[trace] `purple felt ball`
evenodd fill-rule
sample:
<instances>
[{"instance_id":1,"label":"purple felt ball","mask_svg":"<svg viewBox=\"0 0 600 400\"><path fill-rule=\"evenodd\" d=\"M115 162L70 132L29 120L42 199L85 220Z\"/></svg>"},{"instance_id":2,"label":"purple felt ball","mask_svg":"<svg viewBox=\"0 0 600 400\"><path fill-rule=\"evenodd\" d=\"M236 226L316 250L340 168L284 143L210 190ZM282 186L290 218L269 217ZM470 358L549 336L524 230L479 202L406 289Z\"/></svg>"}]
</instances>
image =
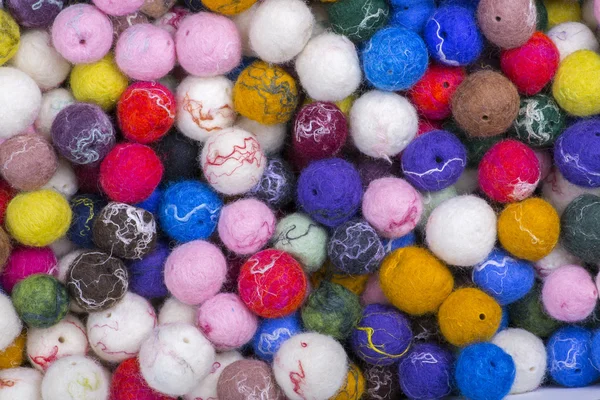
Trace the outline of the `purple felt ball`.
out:
<instances>
[{"instance_id":1,"label":"purple felt ball","mask_svg":"<svg viewBox=\"0 0 600 400\"><path fill-rule=\"evenodd\" d=\"M164 281L164 268L165 262L170 253L169 247L165 243L159 242L154 250L142 259L131 263L129 266L129 276L130 278L129 287L131 291L145 298L150 299L164 297L168 295L168 290Z\"/></svg>"},{"instance_id":2,"label":"purple felt ball","mask_svg":"<svg viewBox=\"0 0 600 400\"><path fill-rule=\"evenodd\" d=\"M585 187L595 188L600 186L600 119L595 118L578 122L565 130L555 143L554 152L554 160L555 164L566 180L575 185Z\"/></svg>"},{"instance_id":3,"label":"purple felt ball","mask_svg":"<svg viewBox=\"0 0 600 400\"><path fill-rule=\"evenodd\" d=\"M467 156L465 147L457 137L449 132L441 130L435 130L426 133L413 140L406 148L402 154L401 167L406 180L416 188L423 191L438 191L453 185L461 175L467 163Z\"/></svg>"},{"instance_id":4,"label":"purple felt ball","mask_svg":"<svg viewBox=\"0 0 600 400\"><path fill-rule=\"evenodd\" d=\"M398 166L383 159L375 159L367 156L358 158L356 164L363 184L363 188L366 189L372 181L385 177L394 176L394 169Z\"/></svg>"},{"instance_id":5,"label":"purple felt ball","mask_svg":"<svg viewBox=\"0 0 600 400\"><path fill-rule=\"evenodd\" d=\"M409 399L416 400L423 400L443 398L450 395L452 391L453 371L454 358L451 352L438 344L432 343L418 343L413 345L407 355L399 364L398 371L399 381L403 392Z\"/></svg>"},{"instance_id":6,"label":"purple felt ball","mask_svg":"<svg viewBox=\"0 0 600 400\"><path fill-rule=\"evenodd\" d=\"M63 8L63 1L25 0L5 0L4 4L10 13L21 26L29 28L43 28L51 26L55 18Z\"/></svg>"},{"instance_id":7,"label":"purple felt ball","mask_svg":"<svg viewBox=\"0 0 600 400\"><path fill-rule=\"evenodd\" d=\"M53 142L55 147L60 154L73 163L82 165L95 164L102 160L109 152L115 144L115 131L110 119L107 115L99 106L86 103L75 103L63 109L57 116L52 125L51 132Z\"/></svg>"}]
</instances>

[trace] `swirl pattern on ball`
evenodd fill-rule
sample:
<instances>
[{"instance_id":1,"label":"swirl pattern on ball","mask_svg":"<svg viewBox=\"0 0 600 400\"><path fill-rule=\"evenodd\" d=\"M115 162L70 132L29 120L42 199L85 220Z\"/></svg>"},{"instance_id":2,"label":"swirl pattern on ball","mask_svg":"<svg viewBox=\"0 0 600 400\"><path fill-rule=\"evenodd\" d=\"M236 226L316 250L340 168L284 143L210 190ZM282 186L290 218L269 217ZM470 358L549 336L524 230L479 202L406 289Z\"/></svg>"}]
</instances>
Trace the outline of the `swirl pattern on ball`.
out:
<instances>
[{"instance_id":1,"label":"swirl pattern on ball","mask_svg":"<svg viewBox=\"0 0 600 400\"><path fill-rule=\"evenodd\" d=\"M539 94L531 97L522 99L518 115L513 124L515 134L516 138L535 148L550 147L563 131L566 123L566 115L549 95Z\"/></svg>"},{"instance_id":2,"label":"swirl pattern on ball","mask_svg":"<svg viewBox=\"0 0 600 400\"><path fill-rule=\"evenodd\" d=\"M357 275L367 274L375 272L378 268L385 255L384 249L380 239L375 230L369 223L363 220L354 220L345 223L336 228L329 242L328 249L328 255L334 266L335 271L342 274Z\"/></svg>"},{"instance_id":3,"label":"swirl pattern on ball","mask_svg":"<svg viewBox=\"0 0 600 400\"><path fill-rule=\"evenodd\" d=\"M255 197L264 202L274 209L278 209L288 205L293 199L295 184L295 177L289 164L284 159L277 157L269 159L265 170L259 182L248 193L248 195Z\"/></svg>"}]
</instances>

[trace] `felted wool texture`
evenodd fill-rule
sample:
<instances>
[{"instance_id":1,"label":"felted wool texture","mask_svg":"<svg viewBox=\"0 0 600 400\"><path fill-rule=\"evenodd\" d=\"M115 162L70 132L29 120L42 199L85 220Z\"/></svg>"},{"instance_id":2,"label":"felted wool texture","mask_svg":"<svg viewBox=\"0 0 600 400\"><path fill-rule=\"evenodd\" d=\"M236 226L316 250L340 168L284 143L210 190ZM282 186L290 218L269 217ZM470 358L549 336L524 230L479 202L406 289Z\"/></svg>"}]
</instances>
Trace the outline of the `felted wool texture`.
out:
<instances>
[{"instance_id":1,"label":"felted wool texture","mask_svg":"<svg viewBox=\"0 0 600 400\"><path fill-rule=\"evenodd\" d=\"M88 312L102 311L108 309L116 304L126 295L128 287L128 271L121 260L103 252L92 250L87 250L78 255L71 264L66 277L66 286L71 298L79 307Z\"/></svg>"},{"instance_id":2,"label":"felted wool texture","mask_svg":"<svg viewBox=\"0 0 600 400\"><path fill-rule=\"evenodd\" d=\"M62 158L59 158L57 169L48 182L42 186L42 189L47 189L56 191L69 200L77 193L79 189L78 180L71 163Z\"/></svg>"},{"instance_id":3,"label":"felted wool texture","mask_svg":"<svg viewBox=\"0 0 600 400\"><path fill-rule=\"evenodd\" d=\"M164 168L163 181L167 182L191 179L196 179L201 173L197 160L199 150L195 142L177 132L171 132L160 140L154 147L157 154L161 160Z\"/></svg>"},{"instance_id":4,"label":"felted wool texture","mask_svg":"<svg viewBox=\"0 0 600 400\"><path fill-rule=\"evenodd\" d=\"M52 365L47 371L42 381L41 390L43 399L52 400L61 400L70 397L75 398L79 397L88 400L103 400L108 398L110 385L110 373L102 366L93 359L82 356L69 356L56 361Z\"/></svg>"},{"instance_id":5,"label":"felted wool texture","mask_svg":"<svg viewBox=\"0 0 600 400\"><path fill-rule=\"evenodd\" d=\"M541 174L540 175L540 180L543 181L550 173L553 166L553 160L549 149L535 149L534 152L539 161Z\"/></svg>"},{"instance_id":6,"label":"felted wool texture","mask_svg":"<svg viewBox=\"0 0 600 400\"><path fill-rule=\"evenodd\" d=\"M175 4L176 0L145 0L140 10L147 15L152 18L158 19L170 10Z\"/></svg>"},{"instance_id":7,"label":"felted wool texture","mask_svg":"<svg viewBox=\"0 0 600 400\"><path fill-rule=\"evenodd\" d=\"M139 363L136 358L129 358L121 363L114 371L111 378L110 395L110 400L174 400L174 398L157 392L150 388L141 375Z\"/></svg>"},{"instance_id":8,"label":"felted wool texture","mask_svg":"<svg viewBox=\"0 0 600 400\"><path fill-rule=\"evenodd\" d=\"M81 190L87 192L97 194L102 194L102 190L98 182L99 175L100 171L100 164L90 164L92 165L79 166L75 166L74 170L80 184Z\"/></svg>"},{"instance_id":9,"label":"felted wool texture","mask_svg":"<svg viewBox=\"0 0 600 400\"><path fill-rule=\"evenodd\" d=\"M275 381L271 367L263 361L248 359L244 359L236 361L224 368L218 380L217 390L218 398L237 400L245 400L252 396L259 396L265 399L280 400L285 398L281 390Z\"/></svg>"},{"instance_id":10,"label":"felted wool texture","mask_svg":"<svg viewBox=\"0 0 600 400\"><path fill-rule=\"evenodd\" d=\"M0 323L0 350L4 350L13 343L20 334L23 326L20 318L15 309L13 302L11 302L11 298L3 293L0 293L0 309L2 312L3 317Z\"/></svg>"},{"instance_id":11,"label":"felted wool texture","mask_svg":"<svg viewBox=\"0 0 600 400\"><path fill-rule=\"evenodd\" d=\"M541 286L538 283L525 297L509 306L510 320L513 325L518 328L524 329L542 338L546 338L552 334L556 329L560 327L562 323L549 316L546 312L542 303L541 296Z\"/></svg>"},{"instance_id":12,"label":"felted wool texture","mask_svg":"<svg viewBox=\"0 0 600 400\"><path fill-rule=\"evenodd\" d=\"M2 176L13 188L24 191L30 191L38 189L47 183L56 171L58 164L58 159L51 144L45 139L38 135L21 134L13 137L3 142L0 146L0 172Z\"/></svg>"},{"instance_id":13,"label":"felted wool texture","mask_svg":"<svg viewBox=\"0 0 600 400\"><path fill-rule=\"evenodd\" d=\"M225 246L231 251L238 254L247 255L253 254L265 247L272 237L275 229L276 219L274 213L265 203L255 199L249 198L236 201L223 207L218 223L218 228L219 237Z\"/></svg>"},{"instance_id":14,"label":"felted wool texture","mask_svg":"<svg viewBox=\"0 0 600 400\"><path fill-rule=\"evenodd\" d=\"M40 248L33 248L20 246L13 249L8 259L0 276L0 282L6 293L10 294L16 284L31 275L38 274L43 274L56 275L57 271L57 260L55 255L50 248L46 247Z\"/></svg>"},{"instance_id":15,"label":"felted wool texture","mask_svg":"<svg viewBox=\"0 0 600 400\"><path fill-rule=\"evenodd\" d=\"M543 0L536 0L536 9L537 15L536 30L544 32L548 31L548 12L546 8L545 4Z\"/></svg>"},{"instance_id":16,"label":"felted wool texture","mask_svg":"<svg viewBox=\"0 0 600 400\"><path fill-rule=\"evenodd\" d=\"M458 87L466 77L466 73L464 69L459 67L452 67L434 64L430 64L422 78L410 89L409 94L410 99L420 115L430 120L443 120L451 115L450 102L455 92Z\"/></svg>"},{"instance_id":17,"label":"felted wool texture","mask_svg":"<svg viewBox=\"0 0 600 400\"><path fill-rule=\"evenodd\" d=\"M260 323L252 341L252 346L255 356L267 362L271 363L276 353L284 342L293 336L303 331L302 322L298 312L286 317L271 319L263 319Z\"/></svg>"},{"instance_id":18,"label":"felted wool texture","mask_svg":"<svg viewBox=\"0 0 600 400\"><path fill-rule=\"evenodd\" d=\"M219 292L226 278L227 268L226 260L220 249L211 243L203 240L194 240L176 247L167 258L164 270L165 284L173 296L183 303L190 305L200 304L209 299Z\"/></svg>"},{"instance_id":19,"label":"felted wool texture","mask_svg":"<svg viewBox=\"0 0 600 400\"><path fill-rule=\"evenodd\" d=\"M242 355L236 351L231 351L229 352L217 353L210 374L199 382L190 392L183 396L183 400L194 400L198 398L217 398L218 383L219 379L225 368L235 362L243 359Z\"/></svg>"},{"instance_id":20,"label":"felted wool texture","mask_svg":"<svg viewBox=\"0 0 600 400\"><path fill-rule=\"evenodd\" d=\"M86 64L98 62L108 53L112 45L113 37L112 23L108 17L96 7L86 4L74 4L62 10L54 20L51 30L53 46L65 59L74 64Z\"/></svg>"},{"instance_id":21,"label":"felted wool texture","mask_svg":"<svg viewBox=\"0 0 600 400\"><path fill-rule=\"evenodd\" d=\"M94 223L101 211L107 204L105 200L99 196L91 194L81 194L74 197L70 200L70 204L73 215L72 222L66 237L80 247L87 248L94 248L92 228Z\"/></svg>"},{"instance_id":22,"label":"felted wool texture","mask_svg":"<svg viewBox=\"0 0 600 400\"><path fill-rule=\"evenodd\" d=\"M361 304L365 305L376 304L388 305L391 304L383 292L381 286L379 277L379 273L375 273L370 275L368 279L363 292L360 297Z\"/></svg>"},{"instance_id":23,"label":"felted wool texture","mask_svg":"<svg viewBox=\"0 0 600 400\"><path fill-rule=\"evenodd\" d=\"M174 323L183 323L193 325L195 325L196 319L196 308L181 302L173 297L168 297L165 301L161 307L160 307L158 319L159 325L162 325Z\"/></svg>"},{"instance_id":24,"label":"felted wool texture","mask_svg":"<svg viewBox=\"0 0 600 400\"><path fill-rule=\"evenodd\" d=\"M587 386L596 381L600 378L600 373L593 365L591 359L591 346L592 332L587 329L576 326L566 326L557 330L550 338L546 345L548 356L548 364L549 374L552 380L559 385L565 387L582 387Z\"/></svg>"},{"instance_id":25,"label":"felted wool texture","mask_svg":"<svg viewBox=\"0 0 600 400\"><path fill-rule=\"evenodd\" d=\"M168 245L163 242L158 242L154 251L153 251L140 260L137 260L129 264L128 268L130 280L129 281L129 287L130 291L148 299L152 299L166 297L169 293L164 281L164 268L165 262L170 252Z\"/></svg>"},{"instance_id":26,"label":"felted wool texture","mask_svg":"<svg viewBox=\"0 0 600 400\"><path fill-rule=\"evenodd\" d=\"M4 369L11 368L15 368L19 367L23 364L24 358L25 343L27 334L23 333L17 337L14 342L5 349L0 352L0 368Z\"/></svg>"},{"instance_id":27,"label":"felted wool texture","mask_svg":"<svg viewBox=\"0 0 600 400\"><path fill-rule=\"evenodd\" d=\"M449 350L435 343L416 343L410 350L406 357L399 363L398 374L400 385L404 394L410 399L421 400L443 398L450 395L453 389L453 371L454 357Z\"/></svg>"},{"instance_id":28,"label":"felted wool texture","mask_svg":"<svg viewBox=\"0 0 600 400\"><path fill-rule=\"evenodd\" d=\"M353 363L350 363L349 368L346 379L344 384L332 399L335 400L359 400L364 397L366 386L366 381L363 373L357 365Z\"/></svg>"},{"instance_id":29,"label":"felted wool texture","mask_svg":"<svg viewBox=\"0 0 600 400\"><path fill-rule=\"evenodd\" d=\"M400 26L414 31L420 34L423 30L426 23L430 17L435 12L436 6L436 2L433 0L420 1L408 0L401 0L391 3L390 25Z\"/></svg>"},{"instance_id":30,"label":"felted wool texture","mask_svg":"<svg viewBox=\"0 0 600 400\"><path fill-rule=\"evenodd\" d=\"M75 259L85 251L85 249L74 249L59 258L57 266L57 278L63 285L66 281L67 274L69 270L71 265Z\"/></svg>"},{"instance_id":31,"label":"felted wool texture","mask_svg":"<svg viewBox=\"0 0 600 400\"><path fill-rule=\"evenodd\" d=\"M11 239L3 228L0 227L0 273L4 269L6 265L10 255L12 251Z\"/></svg>"},{"instance_id":32,"label":"felted wool texture","mask_svg":"<svg viewBox=\"0 0 600 400\"><path fill-rule=\"evenodd\" d=\"M197 8L201 9L203 6L212 11L218 13L230 16L236 16L243 12L255 4L256 0L243 0L239 1L229 0L201 0L201 4L199 0L186 0L188 8L193 11L199 11Z\"/></svg>"},{"instance_id":33,"label":"felted wool texture","mask_svg":"<svg viewBox=\"0 0 600 400\"><path fill-rule=\"evenodd\" d=\"M50 247L57 257L62 257L72 251L76 249L75 245L65 237L63 237L48 245Z\"/></svg>"},{"instance_id":34,"label":"felted wool texture","mask_svg":"<svg viewBox=\"0 0 600 400\"><path fill-rule=\"evenodd\" d=\"M520 140L534 148L544 148L552 146L557 138L562 134L565 127L566 119L566 114L559 107L552 97L544 94L538 94L521 100L519 112L513 124L513 129L509 131L516 139Z\"/></svg>"},{"instance_id":35,"label":"felted wool texture","mask_svg":"<svg viewBox=\"0 0 600 400\"><path fill-rule=\"evenodd\" d=\"M596 158L596 148L595 144L597 140L596 132L600 134L600 120L596 119L591 119L578 122L567 128L561 136L557 139L554 151L554 155L555 163L558 169L569 182L575 185L587 188L595 188L600 187L600 175Z\"/></svg>"},{"instance_id":36,"label":"felted wool texture","mask_svg":"<svg viewBox=\"0 0 600 400\"><path fill-rule=\"evenodd\" d=\"M566 22L581 21L581 9L580 2L577 2L569 0L543 0L548 16L548 28L551 28L559 24Z\"/></svg>"},{"instance_id":37,"label":"felted wool texture","mask_svg":"<svg viewBox=\"0 0 600 400\"><path fill-rule=\"evenodd\" d=\"M267 165L263 174L260 180L247 194L262 201L270 207L276 210L288 205L294 200L296 178L290 165L284 159L277 157L273 157L268 159Z\"/></svg>"},{"instance_id":38,"label":"felted wool texture","mask_svg":"<svg viewBox=\"0 0 600 400\"><path fill-rule=\"evenodd\" d=\"M113 26L114 39L118 40L119 37L125 30L134 25L147 23L151 20L144 14L138 11L132 13L121 16L109 16ZM163 28L165 26L161 26L158 21L154 24Z\"/></svg>"},{"instance_id":39,"label":"felted wool texture","mask_svg":"<svg viewBox=\"0 0 600 400\"><path fill-rule=\"evenodd\" d=\"M376 271L384 257L385 252L382 244L374 228L366 221L359 219L354 219L339 226L334 230L329 240L327 253L333 267L333 271L337 273L352 275L365 275Z\"/></svg>"},{"instance_id":40,"label":"felted wool texture","mask_svg":"<svg viewBox=\"0 0 600 400\"><path fill-rule=\"evenodd\" d=\"M569 182L556 167L553 167L547 178L543 180L542 189L542 197L552 205L561 216L567 207L574 199L583 194L589 194L600 195L600 188L587 188L575 185Z\"/></svg>"},{"instance_id":41,"label":"felted wool texture","mask_svg":"<svg viewBox=\"0 0 600 400\"><path fill-rule=\"evenodd\" d=\"M333 274L330 279L332 283L336 283L343 286L358 296L362 294L366 286L367 281L369 277L368 275L353 275L341 274ZM328 266L326 266L326 270L322 272L327 272L331 268ZM311 284L313 283L311 280Z\"/></svg>"},{"instance_id":42,"label":"felted wool texture","mask_svg":"<svg viewBox=\"0 0 600 400\"><path fill-rule=\"evenodd\" d=\"M176 323L160 326L155 329L142 345L138 358L142 375L150 387L164 394L172 396L182 396L189 392L204 378L209 375L215 359L215 351L211 344L195 326L186 324Z\"/></svg>"},{"instance_id":43,"label":"felted wool texture","mask_svg":"<svg viewBox=\"0 0 600 400\"><path fill-rule=\"evenodd\" d=\"M243 56L253 58L257 56L252 49L249 42L249 32L251 25L252 20L258 8L259 4L256 3L247 9L241 12L230 17L236 26L237 29L240 36L242 51ZM189 2L200 1L198 0L186 0Z\"/></svg>"},{"instance_id":44,"label":"felted wool texture","mask_svg":"<svg viewBox=\"0 0 600 400\"><path fill-rule=\"evenodd\" d=\"M371 182L377 179L389 176L394 176L394 169L395 165L387 163L387 160L381 159L376 159L366 156L362 156L355 162L359 172L364 190L368 187Z\"/></svg>"},{"instance_id":45,"label":"felted wool texture","mask_svg":"<svg viewBox=\"0 0 600 400\"><path fill-rule=\"evenodd\" d=\"M21 26L29 28L46 28L50 26L56 17L63 8L63 3L59 1L57 2L51 2L53 1L39 3L39 1L33 0L8 0L4 2L4 6Z\"/></svg>"},{"instance_id":46,"label":"felted wool texture","mask_svg":"<svg viewBox=\"0 0 600 400\"><path fill-rule=\"evenodd\" d=\"M204 145L200 154L199 164L208 183L217 191L226 195L237 195L246 193L259 182L266 167L267 160L255 136L247 131L234 127L225 129L209 138Z\"/></svg>"},{"instance_id":47,"label":"felted wool texture","mask_svg":"<svg viewBox=\"0 0 600 400\"><path fill-rule=\"evenodd\" d=\"M12 292L12 298L15 309L23 321L29 326L35 328L47 328L59 322L67 314L69 305L69 298L66 288L55 278L49 275L43 274L36 274L28 277L17 283Z\"/></svg>"},{"instance_id":48,"label":"felted wool texture","mask_svg":"<svg viewBox=\"0 0 600 400\"><path fill-rule=\"evenodd\" d=\"M582 321L591 315L597 305L598 297L598 290L589 272L582 267L574 265L568 265L560 268L555 271L544 280L542 291L542 302L547 313L552 317L558 320L571 323Z\"/></svg>"},{"instance_id":49,"label":"felted wool texture","mask_svg":"<svg viewBox=\"0 0 600 400\"><path fill-rule=\"evenodd\" d=\"M0 65L4 64L14 56L18 49L20 42L20 29L17 23L9 13L3 10L0 10L0 22L3 26L0 30L2 37L0 40Z\"/></svg>"},{"instance_id":50,"label":"felted wool texture","mask_svg":"<svg viewBox=\"0 0 600 400\"><path fill-rule=\"evenodd\" d=\"M388 22L390 11L388 4L382 0L369 1L361 0L338 0L327 7L328 15L332 30L336 33L347 37L354 42L361 42L369 39Z\"/></svg>"},{"instance_id":51,"label":"felted wool texture","mask_svg":"<svg viewBox=\"0 0 600 400\"><path fill-rule=\"evenodd\" d=\"M46 92L42 95L41 106L34 124L36 132L48 138L50 136L52 124L60 111L76 101L70 91L62 88L56 88L58 89L53 89Z\"/></svg>"},{"instance_id":52,"label":"felted wool texture","mask_svg":"<svg viewBox=\"0 0 600 400\"><path fill-rule=\"evenodd\" d=\"M582 260L572 254L559 242L552 251L545 257L534 263L537 275L543 279L559 268L566 265L582 265Z\"/></svg>"},{"instance_id":53,"label":"felted wool texture","mask_svg":"<svg viewBox=\"0 0 600 400\"><path fill-rule=\"evenodd\" d=\"M114 15L118 16L132 13L136 11L144 4L144 0L92 0L93 2L100 10L109 15Z\"/></svg>"},{"instance_id":54,"label":"felted wool texture","mask_svg":"<svg viewBox=\"0 0 600 400\"><path fill-rule=\"evenodd\" d=\"M297 58L295 64L296 72L303 88L312 99L319 101L339 101L349 96L357 90L362 80L362 73L355 45L345 36L329 32L325 32L311 39Z\"/></svg>"},{"instance_id":55,"label":"felted wool texture","mask_svg":"<svg viewBox=\"0 0 600 400\"><path fill-rule=\"evenodd\" d=\"M600 87L598 76L600 76L600 55L590 50L579 50L566 57L560 64L554 79L552 89L552 93L559 106L564 109L567 113L581 117L586 117L600 113L600 101L593 95Z\"/></svg>"},{"instance_id":56,"label":"felted wool texture","mask_svg":"<svg viewBox=\"0 0 600 400\"><path fill-rule=\"evenodd\" d=\"M551 29L547 31L547 35L552 41L558 49L561 61L571 54L579 50L590 50L596 52L600 51L600 45L596 37L590 28L586 27L582 22L565 22L555 26Z\"/></svg>"},{"instance_id":57,"label":"felted wool texture","mask_svg":"<svg viewBox=\"0 0 600 400\"><path fill-rule=\"evenodd\" d=\"M454 186L450 186L445 189L435 192L422 192L423 206L423 212L419 221L417 227L420 231L424 231L429 217L435 208L442 203L447 200L455 197L459 195L458 192ZM417 239L413 238L413 242Z\"/></svg>"},{"instance_id":58,"label":"felted wool texture","mask_svg":"<svg viewBox=\"0 0 600 400\"><path fill-rule=\"evenodd\" d=\"M42 97L41 92L35 81L25 73L15 68L9 67L2 67L0 70L0 84L3 89L0 95L0 123L3 127L0 133L0 138L7 139L26 130L35 121L41 106Z\"/></svg>"},{"instance_id":59,"label":"felted wool texture","mask_svg":"<svg viewBox=\"0 0 600 400\"><path fill-rule=\"evenodd\" d=\"M20 367L18 368L13 368L0 370L0 379L4 382L10 382L12 385L6 385L0 393L0 400L11 400L17 398L23 400L37 400L41 399L41 384L43 376L40 372L33 369L33 368Z\"/></svg>"},{"instance_id":60,"label":"felted wool texture","mask_svg":"<svg viewBox=\"0 0 600 400\"><path fill-rule=\"evenodd\" d=\"M283 148L287 133L287 129L286 124L282 124L266 125L240 115L235 124L238 127L255 135L264 153L270 156L277 155Z\"/></svg>"},{"instance_id":61,"label":"felted wool texture","mask_svg":"<svg viewBox=\"0 0 600 400\"><path fill-rule=\"evenodd\" d=\"M380 400L393 399L402 396L402 392L397 377L397 368L394 366L378 366L370 365L365 368L364 373L366 384L366 395L368 399Z\"/></svg>"},{"instance_id":62,"label":"felted wool texture","mask_svg":"<svg viewBox=\"0 0 600 400\"><path fill-rule=\"evenodd\" d=\"M600 363L600 331L596 330L593 335L592 340L592 361L593 365L597 368Z\"/></svg>"},{"instance_id":63,"label":"felted wool texture","mask_svg":"<svg viewBox=\"0 0 600 400\"><path fill-rule=\"evenodd\" d=\"M481 31L490 42L504 49L510 49L521 46L530 39L536 29L537 13L535 0L481 0L477 8L477 18Z\"/></svg>"}]
</instances>

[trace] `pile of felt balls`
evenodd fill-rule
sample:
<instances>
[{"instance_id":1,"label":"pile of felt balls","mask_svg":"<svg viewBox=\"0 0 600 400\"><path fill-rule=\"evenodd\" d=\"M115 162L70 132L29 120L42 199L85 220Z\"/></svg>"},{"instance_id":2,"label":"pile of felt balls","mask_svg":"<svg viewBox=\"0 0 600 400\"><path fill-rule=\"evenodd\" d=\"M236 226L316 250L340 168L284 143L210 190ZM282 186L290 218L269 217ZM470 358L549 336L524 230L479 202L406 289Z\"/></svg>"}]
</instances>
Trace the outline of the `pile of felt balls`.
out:
<instances>
[{"instance_id":1,"label":"pile of felt balls","mask_svg":"<svg viewBox=\"0 0 600 400\"><path fill-rule=\"evenodd\" d=\"M458 396L473 400L498 400L545 386L582 387L600 383L600 0L3 0L0 8L0 400L424 400Z\"/></svg>"}]
</instances>

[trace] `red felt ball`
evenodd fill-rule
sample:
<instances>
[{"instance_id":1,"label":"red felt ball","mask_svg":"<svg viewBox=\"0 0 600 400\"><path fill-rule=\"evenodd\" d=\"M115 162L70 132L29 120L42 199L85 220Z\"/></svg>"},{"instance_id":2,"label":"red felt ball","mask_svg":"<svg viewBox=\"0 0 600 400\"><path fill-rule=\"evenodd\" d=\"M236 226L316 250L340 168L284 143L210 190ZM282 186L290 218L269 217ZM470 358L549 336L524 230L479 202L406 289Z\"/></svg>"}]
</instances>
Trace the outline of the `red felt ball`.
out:
<instances>
[{"instance_id":1,"label":"red felt ball","mask_svg":"<svg viewBox=\"0 0 600 400\"><path fill-rule=\"evenodd\" d=\"M536 188L541 176L540 163L534 151L522 142L515 140L504 140L491 147L480 162L478 174L480 188L489 198L497 202L506 203L524 200L532 194Z\"/></svg>"},{"instance_id":2,"label":"red felt ball","mask_svg":"<svg viewBox=\"0 0 600 400\"><path fill-rule=\"evenodd\" d=\"M113 373L110 389L110 400L175 400L176 398L170 397L157 392L150 388L141 375L139 364L137 358L131 358L122 362Z\"/></svg>"},{"instance_id":3,"label":"red felt ball","mask_svg":"<svg viewBox=\"0 0 600 400\"><path fill-rule=\"evenodd\" d=\"M151 82L138 82L131 85L122 95L118 103L117 110L117 115L119 126L124 136L129 140L145 144L156 141L163 137L170 129L175 122L176 110L176 105L174 96L169 89L159 83Z\"/></svg>"},{"instance_id":4,"label":"red felt ball","mask_svg":"<svg viewBox=\"0 0 600 400\"><path fill-rule=\"evenodd\" d=\"M555 44L544 34L540 32L536 32L525 44L520 47L501 52L501 68L503 72L515 85L519 92L529 96L539 93L552 79L557 71L560 60L560 54Z\"/></svg>"},{"instance_id":5,"label":"red felt ball","mask_svg":"<svg viewBox=\"0 0 600 400\"><path fill-rule=\"evenodd\" d=\"M466 74L464 68L443 66L431 63L424 75L413 87L409 93L412 102L416 108L420 115L428 119L435 120L441 120L451 116L451 100L456 90L465 78Z\"/></svg>"},{"instance_id":6,"label":"red felt ball","mask_svg":"<svg viewBox=\"0 0 600 400\"><path fill-rule=\"evenodd\" d=\"M10 201L16 194L15 190L4 180L0 178L0 225L4 224L4 218L7 206Z\"/></svg>"},{"instance_id":7,"label":"red felt ball","mask_svg":"<svg viewBox=\"0 0 600 400\"><path fill-rule=\"evenodd\" d=\"M438 130L443 129L442 124L438 121L431 121L426 119L420 118L419 120L418 127L417 136L423 135L423 134L434 130Z\"/></svg>"},{"instance_id":8,"label":"red felt ball","mask_svg":"<svg viewBox=\"0 0 600 400\"><path fill-rule=\"evenodd\" d=\"M100 183L103 190L112 201L127 203L137 203L147 199L158 186L162 178L164 168L159 158L151 148L142 144L122 143L114 147L101 163L100 174Z\"/></svg>"},{"instance_id":9,"label":"red felt ball","mask_svg":"<svg viewBox=\"0 0 600 400\"><path fill-rule=\"evenodd\" d=\"M251 311L264 318L278 318L291 314L299 308L305 297L307 289L307 278L300 264L290 255L284 251L268 249L257 253L246 261L242 267L238 279L238 292L241 299Z\"/></svg>"}]
</instances>

